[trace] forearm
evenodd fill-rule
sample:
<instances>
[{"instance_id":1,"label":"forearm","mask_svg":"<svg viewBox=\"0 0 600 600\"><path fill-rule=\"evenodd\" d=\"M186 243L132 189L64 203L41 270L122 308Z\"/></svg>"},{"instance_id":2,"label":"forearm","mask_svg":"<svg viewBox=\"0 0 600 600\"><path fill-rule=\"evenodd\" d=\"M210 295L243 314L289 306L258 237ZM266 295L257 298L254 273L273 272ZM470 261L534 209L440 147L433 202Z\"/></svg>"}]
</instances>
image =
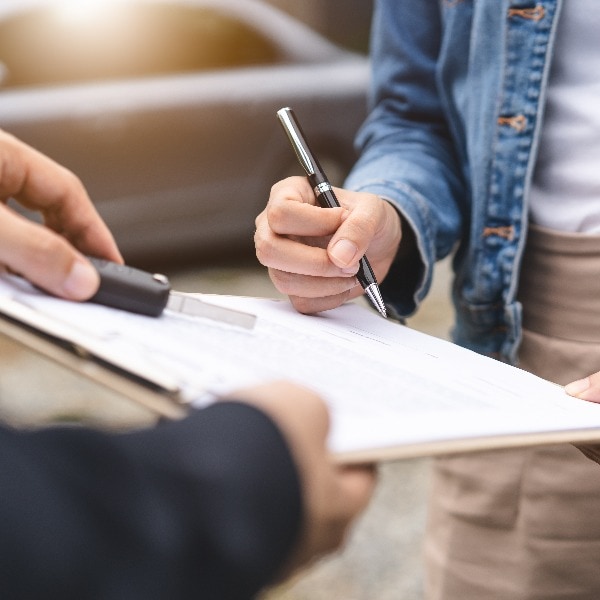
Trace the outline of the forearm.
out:
<instances>
[{"instance_id":1,"label":"forearm","mask_svg":"<svg viewBox=\"0 0 600 600\"><path fill-rule=\"evenodd\" d=\"M154 429L115 436L81 429L58 429L29 433L3 432L0 441L4 460L0 474L2 513L0 556L2 588L15 590L14 598L50 595L66 598L99 597L106 599L130 594L147 599L199 597L247 598L273 578L290 553L300 525L300 491L295 467L281 434L264 414L244 404L224 403L198 412L182 422L168 423Z\"/></svg>"}]
</instances>

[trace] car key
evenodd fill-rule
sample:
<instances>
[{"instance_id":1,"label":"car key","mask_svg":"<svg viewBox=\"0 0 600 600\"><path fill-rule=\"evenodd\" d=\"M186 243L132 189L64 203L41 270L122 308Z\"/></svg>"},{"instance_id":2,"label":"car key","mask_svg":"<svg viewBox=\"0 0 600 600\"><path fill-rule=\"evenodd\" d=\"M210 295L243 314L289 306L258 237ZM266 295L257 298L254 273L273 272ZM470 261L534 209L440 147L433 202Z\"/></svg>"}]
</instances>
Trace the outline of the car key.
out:
<instances>
[{"instance_id":1,"label":"car key","mask_svg":"<svg viewBox=\"0 0 600 600\"><path fill-rule=\"evenodd\" d=\"M138 314L157 317L166 309L191 316L202 317L250 329L254 327L256 315L208 303L198 297L172 290L168 278L162 274L153 274L142 270L103 259L87 257L101 276L99 290L87 301Z\"/></svg>"}]
</instances>

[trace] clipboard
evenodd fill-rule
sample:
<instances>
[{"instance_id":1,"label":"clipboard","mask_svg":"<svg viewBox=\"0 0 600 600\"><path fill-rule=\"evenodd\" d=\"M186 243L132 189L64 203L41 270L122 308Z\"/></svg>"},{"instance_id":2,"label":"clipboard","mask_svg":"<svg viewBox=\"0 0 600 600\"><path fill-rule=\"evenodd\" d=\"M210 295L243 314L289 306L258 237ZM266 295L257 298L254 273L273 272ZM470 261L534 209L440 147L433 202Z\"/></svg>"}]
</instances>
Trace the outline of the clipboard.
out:
<instances>
[{"instance_id":1,"label":"clipboard","mask_svg":"<svg viewBox=\"0 0 600 600\"><path fill-rule=\"evenodd\" d=\"M65 339L61 339L0 312L0 335L47 360L76 374L146 409L158 419L182 419L188 412L189 408L180 401L178 391L164 387L160 383L139 375L94 355L83 348Z\"/></svg>"},{"instance_id":2,"label":"clipboard","mask_svg":"<svg viewBox=\"0 0 600 600\"><path fill-rule=\"evenodd\" d=\"M560 387L527 373L382 318L364 307L349 304L316 316L299 315L286 301L227 296L213 297L221 306L253 312L258 317L256 331L236 330L213 323L183 322L168 315L163 320L119 314L105 307L78 306L23 288L16 292L25 296L17 301L5 292L15 282L0 276L0 331L28 348L144 406L159 418L178 419L210 399L203 398L198 380L190 389L184 388L196 371L205 368L213 398L242 386L282 377L313 388L324 397L331 409L330 449L339 463L376 462L484 450L600 440L600 406L568 397ZM155 328L164 339L151 341L150 346L158 352L144 369L144 348L140 349L141 359L122 360L135 352L118 353L119 339L95 346L92 338L78 336L77 319L94 318L100 309L113 326L132 325L131 335L141 337L146 329ZM224 389L214 385L220 363ZM374 385L359 389L360 379L371 377ZM170 334L175 341L175 358L168 353ZM374 391L378 383L386 385L387 394ZM177 361L188 361L187 370L179 371ZM194 348L207 344L194 356Z\"/></svg>"}]
</instances>

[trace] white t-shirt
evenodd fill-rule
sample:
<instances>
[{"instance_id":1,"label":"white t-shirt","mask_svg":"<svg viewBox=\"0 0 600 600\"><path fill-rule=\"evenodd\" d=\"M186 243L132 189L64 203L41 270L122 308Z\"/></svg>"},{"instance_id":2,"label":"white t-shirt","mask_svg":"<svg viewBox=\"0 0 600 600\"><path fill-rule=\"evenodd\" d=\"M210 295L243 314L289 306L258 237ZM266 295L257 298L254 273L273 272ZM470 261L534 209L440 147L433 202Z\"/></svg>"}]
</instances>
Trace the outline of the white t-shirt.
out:
<instances>
[{"instance_id":1,"label":"white t-shirt","mask_svg":"<svg viewBox=\"0 0 600 600\"><path fill-rule=\"evenodd\" d=\"M538 158L533 178L530 201L531 222L551 229L571 232L600 233L600 0L565 0L558 25L555 51L551 67L545 116L543 121Z\"/></svg>"}]
</instances>

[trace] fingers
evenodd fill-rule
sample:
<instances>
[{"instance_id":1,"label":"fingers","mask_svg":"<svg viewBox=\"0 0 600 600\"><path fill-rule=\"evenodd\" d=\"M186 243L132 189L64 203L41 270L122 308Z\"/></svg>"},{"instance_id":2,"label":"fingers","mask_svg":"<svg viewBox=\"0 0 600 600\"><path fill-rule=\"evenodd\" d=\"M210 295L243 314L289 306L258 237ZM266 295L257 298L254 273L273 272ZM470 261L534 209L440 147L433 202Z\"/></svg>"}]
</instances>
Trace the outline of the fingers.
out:
<instances>
[{"instance_id":1,"label":"fingers","mask_svg":"<svg viewBox=\"0 0 600 600\"><path fill-rule=\"evenodd\" d=\"M278 291L291 297L295 296L313 299L340 294L346 294L359 285L354 275L345 274L341 277L318 275L306 275L290 272L285 270L269 269L269 274L271 279Z\"/></svg>"},{"instance_id":2,"label":"fingers","mask_svg":"<svg viewBox=\"0 0 600 600\"><path fill-rule=\"evenodd\" d=\"M325 249L309 245L298 240L275 235L263 220L258 226L255 238L256 254L260 263L269 267L269 275L276 289L281 293L287 295L294 306L300 312L309 314L336 307L352 297L356 297L362 293L355 276L359 264L347 269L341 269L331 262Z\"/></svg>"},{"instance_id":3,"label":"fingers","mask_svg":"<svg viewBox=\"0 0 600 600\"><path fill-rule=\"evenodd\" d=\"M288 296L298 312L309 314L333 308L352 298L363 294L355 278L358 267L358 261L347 267L340 267L332 262L325 247L331 234L337 230L347 214L345 209L323 209L314 205L314 195L304 178L291 178L273 186L273 195L266 209L256 218L255 248L258 261L269 268L269 274L274 285L279 292ZM298 192L294 197L293 192L297 186Z\"/></svg>"},{"instance_id":4,"label":"fingers","mask_svg":"<svg viewBox=\"0 0 600 600\"><path fill-rule=\"evenodd\" d=\"M342 293L326 295L313 298L300 295L289 295L288 297L292 305L298 313L309 315L333 309L363 294L363 290L357 282L351 290ZM331 286L336 282L330 282Z\"/></svg>"},{"instance_id":5,"label":"fingers","mask_svg":"<svg viewBox=\"0 0 600 600\"><path fill-rule=\"evenodd\" d=\"M570 395L589 401L600 403L600 371L585 378L572 382L565 386L565 391Z\"/></svg>"},{"instance_id":6,"label":"fingers","mask_svg":"<svg viewBox=\"0 0 600 600\"><path fill-rule=\"evenodd\" d=\"M317 206L313 191L305 178L294 177L284 180L274 185L266 208L256 219L255 243L258 260L269 269L270 276L277 290L288 296L296 309L304 313L312 313L333 308L348 300L360 296L362 292L355 279L360 259L367 253L376 276L381 281L385 276L396 254L401 238L400 217L390 204L372 194L353 192L341 189L334 190L342 207L324 209Z\"/></svg>"},{"instance_id":7,"label":"fingers","mask_svg":"<svg viewBox=\"0 0 600 600\"><path fill-rule=\"evenodd\" d=\"M277 183L272 187L271 194L265 213L265 217L271 230L278 235L311 236L309 237L330 236L339 226L348 211L343 208L330 208L327 213L323 213L321 207L317 206L316 199L310 186L305 178L293 177Z\"/></svg>"},{"instance_id":8,"label":"fingers","mask_svg":"<svg viewBox=\"0 0 600 600\"><path fill-rule=\"evenodd\" d=\"M0 131L0 198L4 200L13 197L24 206L42 214L46 226L61 235L84 253L122 262L122 258L111 234L97 212L79 179L68 170L5 132Z\"/></svg>"},{"instance_id":9,"label":"fingers","mask_svg":"<svg viewBox=\"0 0 600 600\"><path fill-rule=\"evenodd\" d=\"M255 240L256 253L259 262L269 268L299 275L308 275L316 277L351 277L356 273L356 269L352 268L345 271L331 262L325 249L308 244L300 240L274 235L271 230L259 232L259 228L264 227L264 221L257 229Z\"/></svg>"},{"instance_id":10,"label":"fingers","mask_svg":"<svg viewBox=\"0 0 600 600\"><path fill-rule=\"evenodd\" d=\"M15 273L19 274L52 294L74 300L85 300L95 293L99 284L99 276L94 267L62 237L50 230L32 222L15 213L4 205L0 205L0 264Z\"/></svg>"},{"instance_id":11,"label":"fingers","mask_svg":"<svg viewBox=\"0 0 600 600\"><path fill-rule=\"evenodd\" d=\"M0 199L5 201L12 197L28 209L40 212L44 219L45 226L41 226L22 217L3 204L0 205L0 264L12 271L20 274L38 286L56 295L75 300L85 300L95 293L99 284L99 275L82 253L122 262L122 258L111 234L98 214L79 179L70 172L50 159L7 133L0 131Z\"/></svg>"}]
</instances>

